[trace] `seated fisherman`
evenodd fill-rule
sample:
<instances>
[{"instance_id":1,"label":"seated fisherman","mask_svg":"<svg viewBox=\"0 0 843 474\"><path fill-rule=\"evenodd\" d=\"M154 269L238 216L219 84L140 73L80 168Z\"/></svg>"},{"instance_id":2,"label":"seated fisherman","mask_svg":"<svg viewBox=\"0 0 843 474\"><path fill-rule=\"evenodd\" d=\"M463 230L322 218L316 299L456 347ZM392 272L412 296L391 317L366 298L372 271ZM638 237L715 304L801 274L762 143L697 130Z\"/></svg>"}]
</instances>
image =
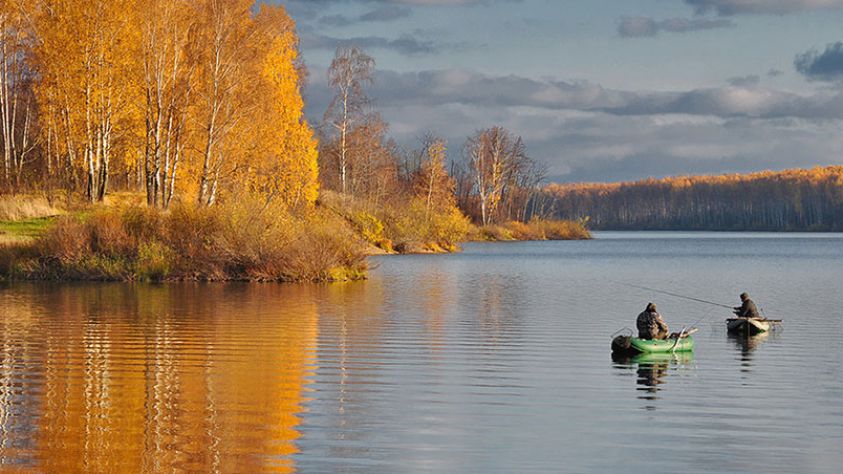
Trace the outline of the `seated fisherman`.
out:
<instances>
[{"instance_id":1,"label":"seated fisherman","mask_svg":"<svg viewBox=\"0 0 843 474\"><path fill-rule=\"evenodd\" d=\"M749 297L748 293L743 293L739 296L743 304L741 306L733 308L733 312L740 318L757 318L762 319L755 304Z\"/></svg>"},{"instance_id":2,"label":"seated fisherman","mask_svg":"<svg viewBox=\"0 0 843 474\"><path fill-rule=\"evenodd\" d=\"M639 332L639 338L644 339L666 339L669 334L668 326L657 311L655 304L649 303L644 312L640 313L637 318L637 328Z\"/></svg>"}]
</instances>

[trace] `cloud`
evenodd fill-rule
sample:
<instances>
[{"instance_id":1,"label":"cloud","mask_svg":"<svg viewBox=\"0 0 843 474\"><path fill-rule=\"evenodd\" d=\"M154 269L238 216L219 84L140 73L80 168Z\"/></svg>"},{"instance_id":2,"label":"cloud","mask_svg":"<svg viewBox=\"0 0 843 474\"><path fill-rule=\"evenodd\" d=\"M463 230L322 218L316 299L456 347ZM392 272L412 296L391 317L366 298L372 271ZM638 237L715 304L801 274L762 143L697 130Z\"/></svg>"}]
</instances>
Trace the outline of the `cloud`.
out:
<instances>
[{"instance_id":1,"label":"cloud","mask_svg":"<svg viewBox=\"0 0 843 474\"><path fill-rule=\"evenodd\" d=\"M843 0L684 0L686 4L692 6L698 14L704 14L712 11L722 16L727 16L743 14L776 14L780 15L805 11L829 9L843 9Z\"/></svg>"},{"instance_id":2,"label":"cloud","mask_svg":"<svg viewBox=\"0 0 843 474\"><path fill-rule=\"evenodd\" d=\"M753 85L754 77L736 78L744 84L679 91L633 91L609 89L591 82L569 82L549 79L539 80L516 75L494 76L461 69L444 69L410 72L378 71L372 94L380 103L396 106L428 105L433 106L457 105L496 108L528 107L552 111L578 111L635 116L679 114L721 117L774 118L793 117L812 119L832 119L843 118L843 91L833 89L805 95ZM320 87L316 81L312 87Z\"/></svg>"},{"instance_id":3,"label":"cloud","mask_svg":"<svg viewBox=\"0 0 843 474\"><path fill-rule=\"evenodd\" d=\"M774 68L770 68L766 74L768 77L773 78L778 77L784 74L784 72L778 69Z\"/></svg>"},{"instance_id":4,"label":"cloud","mask_svg":"<svg viewBox=\"0 0 843 474\"><path fill-rule=\"evenodd\" d=\"M839 42L827 45L826 49L821 52L814 50L797 55L794 61L794 64L797 71L810 80L832 81L837 80L843 80L843 42Z\"/></svg>"},{"instance_id":5,"label":"cloud","mask_svg":"<svg viewBox=\"0 0 843 474\"><path fill-rule=\"evenodd\" d=\"M392 21L410 16L412 12L411 8L388 5L373 10L364 14L359 17L359 21L370 22L381 22Z\"/></svg>"},{"instance_id":6,"label":"cloud","mask_svg":"<svg viewBox=\"0 0 843 474\"><path fill-rule=\"evenodd\" d=\"M653 37L661 32L682 33L720 28L734 27L736 25L731 20L725 19L713 19L701 18L695 19L675 18L660 20L656 20L649 17L622 17L617 29L620 36L629 38L642 37Z\"/></svg>"},{"instance_id":7,"label":"cloud","mask_svg":"<svg viewBox=\"0 0 843 474\"><path fill-rule=\"evenodd\" d=\"M842 163L843 159L843 135L838 133L843 117L843 90L827 89L808 96L752 86L727 86L681 91L636 91L608 89L594 83L536 79L513 75L498 76L457 69L410 72L378 71L375 85L368 91L380 113L390 122L392 133L401 144L414 145L416 138L428 130L448 138L453 158L458 156L467 136L480 128L499 124L524 137L530 155L548 164L554 181L622 180L687 173L737 172ZM319 120L331 96L322 70L312 68L312 80L306 92L309 117Z\"/></svg>"},{"instance_id":8,"label":"cloud","mask_svg":"<svg viewBox=\"0 0 843 474\"><path fill-rule=\"evenodd\" d=\"M348 46L353 45L365 49L378 49L391 50L401 54L409 56L432 54L457 46L417 38L410 35L405 35L395 39L391 39L377 36L361 36L346 38L341 38L315 33L311 31L302 31L301 36L301 43L303 48L333 50L340 46Z\"/></svg>"},{"instance_id":9,"label":"cloud","mask_svg":"<svg viewBox=\"0 0 843 474\"><path fill-rule=\"evenodd\" d=\"M393 5L385 5L353 18L342 14L326 15L319 18L318 23L322 25L342 27L360 23L375 22L389 22L394 21L408 17L412 14L412 8Z\"/></svg>"},{"instance_id":10,"label":"cloud","mask_svg":"<svg viewBox=\"0 0 843 474\"><path fill-rule=\"evenodd\" d=\"M731 85L737 87L752 87L757 86L760 82L760 76L756 75L748 75L744 76L731 77L726 81Z\"/></svg>"}]
</instances>

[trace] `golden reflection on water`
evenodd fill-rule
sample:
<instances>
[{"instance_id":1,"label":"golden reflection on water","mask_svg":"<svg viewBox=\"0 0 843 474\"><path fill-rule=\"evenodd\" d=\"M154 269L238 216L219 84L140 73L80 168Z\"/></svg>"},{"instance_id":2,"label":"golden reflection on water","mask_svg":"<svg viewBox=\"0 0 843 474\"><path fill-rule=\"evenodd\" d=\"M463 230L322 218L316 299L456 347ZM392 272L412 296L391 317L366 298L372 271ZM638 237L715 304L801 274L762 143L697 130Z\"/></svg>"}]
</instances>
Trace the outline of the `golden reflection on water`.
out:
<instances>
[{"instance_id":1,"label":"golden reflection on water","mask_svg":"<svg viewBox=\"0 0 843 474\"><path fill-rule=\"evenodd\" d=\"M314 352L318 334L318 316L314 298L300 297L307 287L268 285L178 285L174 286L76 285L72 286L30 286L15 289L15 296L0 298L2 358L0 366L0 468L39 472L159 472L177 470L196 472L295 472L293 460L308 376L314 369Z\"/></svg>"}]
</instances>

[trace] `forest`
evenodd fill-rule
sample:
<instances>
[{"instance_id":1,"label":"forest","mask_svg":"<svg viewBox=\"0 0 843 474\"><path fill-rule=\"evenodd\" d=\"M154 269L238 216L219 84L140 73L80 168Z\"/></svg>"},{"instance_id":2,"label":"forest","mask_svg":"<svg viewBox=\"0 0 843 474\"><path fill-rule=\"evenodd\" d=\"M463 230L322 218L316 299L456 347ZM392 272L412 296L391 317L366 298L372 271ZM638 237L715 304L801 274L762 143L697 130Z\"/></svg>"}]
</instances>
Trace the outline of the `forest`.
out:
<instances>
[{"instance_id":1,"label":"forest","mask_svg":"<svg viewBox=\"0 0 843 474\"><path fill-rule=\"evenodd\" d=\"M319 124L305 119L303 94L309 73L300 51L295 23L283 7L245 0L6 0L0 4L0 139L3 151L0 195L0 274L25 278L319 280L354 278L365 273L365 256L375 252L453 251L464 239L587 238L589 233L577 222L540 223L544 167L530 158L520 137L501 127L478 128L459 154L449 153L447 141L428 132L412 147L398 145L366 92L374 80L375 59L355 46L339 47L326 77L336 94Z\"/></svg>"},{"instance_id":2,"label":"forest","mask_svg":"<svg viewBox=\"0 0 843 474\"><path fill-rule=\"evenodd\" d=\"M595 229L618 230L706 230L731 231L843 231L843 166L712 176L687 176L619 183L553 184L546 187L547 198L552 201L553 213L557 218L572 219L588 219L589 226Z\"/></svg>"}]
</instances>

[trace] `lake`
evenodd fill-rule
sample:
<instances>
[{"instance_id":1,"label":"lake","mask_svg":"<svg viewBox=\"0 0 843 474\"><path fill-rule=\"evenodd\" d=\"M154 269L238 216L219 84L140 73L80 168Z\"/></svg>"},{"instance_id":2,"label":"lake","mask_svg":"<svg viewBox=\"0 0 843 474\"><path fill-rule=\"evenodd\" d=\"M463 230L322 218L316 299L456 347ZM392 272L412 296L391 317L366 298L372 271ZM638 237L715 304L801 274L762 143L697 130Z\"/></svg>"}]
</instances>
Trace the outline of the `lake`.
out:
<instances>
[{"instance_id":1,"label":"lake","mask_svg":"<svg viewBox=\"0 0 843 474\"><path fill-rule=\"evenodd\" d=\"M843 234L618 233L602 232L593 241L468 244L462 254L376 257L369 281L326 285L231 284L14 284L0 287L0 469L39 472L461 472L839 472L843 457L843 322ZM694 355L613 361L610 352L611 335L633 324L648 301L654 301L672 329L699 326ZM636 285L735 306L740 292L747 290L769 318L785 319L781 330L749 340L727 336L724 323L729 310L631 286Z\"/></svg>"}]
</instances>

